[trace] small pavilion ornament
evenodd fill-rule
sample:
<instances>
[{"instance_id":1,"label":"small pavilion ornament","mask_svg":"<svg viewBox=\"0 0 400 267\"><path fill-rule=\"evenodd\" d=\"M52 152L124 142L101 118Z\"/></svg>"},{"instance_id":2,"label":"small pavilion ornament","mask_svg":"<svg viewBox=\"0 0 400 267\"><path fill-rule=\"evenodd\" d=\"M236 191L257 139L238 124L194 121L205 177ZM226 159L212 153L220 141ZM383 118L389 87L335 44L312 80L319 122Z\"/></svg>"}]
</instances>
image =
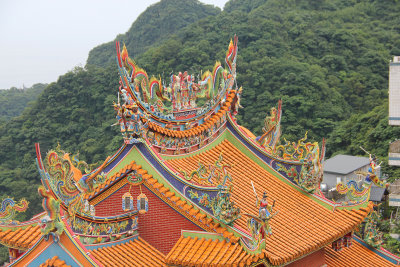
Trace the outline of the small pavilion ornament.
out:
<instances>
[{"instance_id":1,"label":"small pavilion ornament","mask_svg":"<svg viewBox=\"0 0 400 267\"><path fill-rule=\"evenodd\" d=\"M268 203L267 197L267 193L265 191L261 200L259 200L255 189L252 180L251 182L256 198L256 207L258 208L259 212L258 216L250 214L243 214L250 217L247 221L247 226L251 233L252 237L253 248L258 248L264 239L268 236L272 235L272 229L269 224L269 220L271 220L274 216L278 214L278 210L273 214L273 209L275 205L275 199L272 204L272 205Z\"/></svg>"}]
</instances>

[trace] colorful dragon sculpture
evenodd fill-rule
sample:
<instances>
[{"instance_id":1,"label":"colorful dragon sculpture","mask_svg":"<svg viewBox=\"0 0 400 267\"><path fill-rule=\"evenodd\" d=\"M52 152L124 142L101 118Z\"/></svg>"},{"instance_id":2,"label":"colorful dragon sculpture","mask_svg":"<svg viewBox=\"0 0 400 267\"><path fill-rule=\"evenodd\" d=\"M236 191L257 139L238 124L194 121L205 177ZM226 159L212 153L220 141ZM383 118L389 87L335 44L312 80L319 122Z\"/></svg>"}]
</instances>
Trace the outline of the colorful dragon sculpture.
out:
<instances>
[{"instance_id":1,"label":"colorful dragon sculpture","mask_svg":"<svg viewBox=\"0 0 400 267\"><path fill-rule=\"evenodd\" d=\"M208 99L211 103L205 103L203 107L207 108L216 103L219 98L224 97L229 88L233 87L236 76L237 38L235 35L234 41L230 42L225 60L228 69L224 69L218 61L214 65L213 71L206 71L200 74L196 77L186 72L180 72L176 75L171 73L168 86L160 77L157 78L153 76L150 78L145 70L139 67L136 62L129 57L127 49L125 45L120 50L120 44L116 42L117 55L121 78L120 80L124 90L139 104L149 112L158 116L162 115L166 118L174 118L174 112L182 110L193 109L197 108L196 99L202 98Z\"/></svg>"},{"instance_id":2,"label":"colorful dragon sculpture","mask_svg":"<svg viewBox=\"0 0 400 267\"><path fill-rule=\"evenodd\" d=\"M3 223L8 223L12 222L16 215L16 213L24 212L27 210L29 202L25 199L21 199L18 203L16 202L11 198L6 198L2 200L0 212L0 222Z\"/></svg>"},{"instance_id":3,"label":"colorful dragon sculpture","mask_svg":"<svg viewBox=\"0 0 400 267\"><path fill-rule=\"evenodd\" d=\"M194 170L188 175L184 170L180 169L180 173L184 176L185 180L192 180L196 176L198 177L201 183L208 183L212 185L225 185L227 180L232 181L232 177L226 170L231 167L229 164L222 164L223 158L223 153L221 152L218 159L215 161L214 165L209 164L208 169L203 163L199 161L199 165L198 169Z\"/></svg>"},{"instance_id":4,"label":"colorful dragon sculpture","mask_svg":"<svg viewBox=\"0 0 400 267\"><path fill-rule=\"evenodd\" d=\"M323 169L322 165L325 155L325 139L323 139L322 145L320 150L318 142L304 142L307 138L307 131L304 138L300 139L297 143L293 142L289 142L285 139L285 144L277 146L274 155L278 157L286 160L299 161L302 165L301 169L298 175L296 170L287 169L281 164L277 164L278 171L284 171L288 176L289 172L292 179L303 189L308 192L313 193L319 190L319 187L323 177Z\"/></svg>"},{"instance_id":5,"label":"colorful dragon sculpture","mask_svg":"<svg viewBox=\"0 0 400 267\"><path fill-rule=\"evenodd\" d=\"M348 201L345 201L350 204L354 204L361 203L365 201L368 201L372 184L373 182L376 186L384 188L390 185L384 182L386 181L381 180L376 172L377 166L376 161L378 160L370 154L370 165L367 172L356 171L356 174L366 176L363 183L360 188L355 180L350 180L345 184L341 182L337 184L336 189L339 194L346 194Z\"/></svg>"},{"instance_id":6,"label":"colorful dragon sculpture","mask_svg":"<svg viewBox=\"0 0 400 267\"><path fill-rule=\"evenodd\" d=\"M43 197L42 206L47 213L47 215L41 218L40 224L41 228L41 231L47 241L49 238L52 234L54 242L58 242L60 236L64 230L64 224L60 218L60 205L61 201L56 199L51 195L50 191L46 191L46 190L42 185L38 189L39 196Z\"/></svg>"},{"instance_id":7,"label":"colorful dragon sculpture","mask_svg":"<svg viewBox=\"0 0 400 267\"><path fill-rule=\"evenodd\" d=\"M85 174L77 167L81 166L85 166L86 171L90 171L87 164L82 161L78 161L74 155L71 159L68 153L64 152L59 146L55 149L48 152L45 163L48 174L48 179L47 181L52 190L56 193L57 197L68 206L68 211L70 216L74 216L77 211L83 211L83 203L82 198L84 193L90 192L102 181L104 181L104 175L99 174L104 168L109 159L108 157L101 166L97 168L94 172Z\"/></svg>"}]
</instances>

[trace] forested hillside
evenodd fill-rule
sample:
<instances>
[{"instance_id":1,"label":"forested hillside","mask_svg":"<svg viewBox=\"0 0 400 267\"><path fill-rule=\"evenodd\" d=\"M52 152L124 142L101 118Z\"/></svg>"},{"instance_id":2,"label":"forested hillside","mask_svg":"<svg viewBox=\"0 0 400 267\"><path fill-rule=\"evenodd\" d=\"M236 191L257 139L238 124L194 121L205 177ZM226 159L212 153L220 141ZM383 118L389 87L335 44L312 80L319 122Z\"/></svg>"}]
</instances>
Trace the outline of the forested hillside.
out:
<instances>
[{"instance_id":1,"label":"forested hillside","mask_svg":"<svg viewBox=\"0 0 400 267\"><path fill-rule=\"evenodd\" d=\"M115 62L115 41L117 40L126 44L128 50L131 54L136 56L142 54L153 45L158 45L188 25L209 16L214 16L220 12L220 9L209 5L205 5L196 0L164 0L151 6L136 19L127 33L118 35L115 40L98 46L91 50L86 64L104 67ZM124 15L129 16L129 10L125 10ZM120 10L124 10L123 5ZM117 19L119 14L115 14Z\"/></svg>"},{"instance_id":2,"label":"forested hillside","mask_svg":"<svg viewBox=\"0 0 400 267\"><path fill-rule=\"evenodd\" d=\"M387 126L387 110L388 66L391 55L400 54L400 4L396 1L357 1L341 0L319 1L303 0L229 1L222 12L208 6L189 7L190 11L196 13L196 21L187 26L183 22L189 11L176 6L177 0L164 0L148 9L133 25L130 31L121 39L127 43L130 54L150 74L168 76L171 71L189 71L195 73L212 68L216 60L223 60L229 40L236 34L239 38L238 85L244 87L242 103L244 107L239 114L239 122L259 135L265 115L279 99L283 99L283 136L293 141L303 136L308 129L309 140L321 141L322 137L328 137L328 156L338 151L362 154L356 149L360 144L380 156L386 156L388 143L399 135L399 129ZM112 61L114 48L108 50L107 46L115 46L111 43L92 50L86 68L78 68L60 77L58 81L49 85L34 104L24 111L22 115L0 126L0 196L11 195L17 198L26 197L32 202L27 217L41 209L36 191L39 177L35 164L34 142L40 142L42 154L59 143L63 149L72 153L80 152L80 159L92 163L99 162L118 148L123 143L117 127L110 127L115 122L112 101L116 99L118 80L116 65L103 66ZM160 37L160 24L166 24L166 10L174 10L174 20L168 20L171 31ZM153 16L158 12L163 19L157 21ZM144 46L137 51L135 47Z\"/></svg>"},{"instance_id":3,"label":"forested hillside","mask_svg":"<svg viewBox=\"0 0 400 267\"><path fill-rule=\"evenodd\" d=\"M36 100L37 98L47 85L45 84L36 84L29 88L19 89L14 87L6 90L0 90L0 124L6 122L12 118L20 115L29 102Z\"/></svg>"}]
</instances>

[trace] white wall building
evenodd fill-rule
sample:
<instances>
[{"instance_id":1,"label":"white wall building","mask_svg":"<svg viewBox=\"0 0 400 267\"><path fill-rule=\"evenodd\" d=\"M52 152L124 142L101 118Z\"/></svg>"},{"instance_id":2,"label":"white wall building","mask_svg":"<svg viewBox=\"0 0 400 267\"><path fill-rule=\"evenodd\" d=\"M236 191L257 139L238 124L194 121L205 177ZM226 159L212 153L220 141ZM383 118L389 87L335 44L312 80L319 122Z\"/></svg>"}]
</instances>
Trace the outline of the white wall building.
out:
<instances>
[{"instance_id":1,"label":"white wall building","mask_svg":"<svg viewBox=\"0 0 400 267\"><path fill-rule=\"evenodd\" d=\"M354 180L358 182L362 181L366 177L363 175L358 175L354 172L358 171L367 172L370 162L368 157L362 157L346 155L337 155L329 159L324 162L324 174L322 183L327 184L327 190L331 189L336 187L337 183L341 182L346 183L351 180Z\"/></svg>"},{"instance_id":2,"label":"white wall building","mask_svg":"<svg viewBox=\"0 0 400 267\"><path fill-rule=\"evenodd\" d=\"M400 56L395 56L389 65L389 125L400 125Z\"/></svg>"}]
</instances>

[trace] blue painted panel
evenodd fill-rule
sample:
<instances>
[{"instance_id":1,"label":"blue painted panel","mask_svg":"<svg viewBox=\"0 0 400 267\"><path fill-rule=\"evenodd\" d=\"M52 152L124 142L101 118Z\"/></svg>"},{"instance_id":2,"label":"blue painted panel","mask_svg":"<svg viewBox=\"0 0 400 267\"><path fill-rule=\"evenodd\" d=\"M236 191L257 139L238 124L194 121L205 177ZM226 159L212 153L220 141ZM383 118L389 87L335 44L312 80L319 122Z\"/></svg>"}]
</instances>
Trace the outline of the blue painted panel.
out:
<instances>
[{"instance_id":1,"label":"blue painted panel","mask_svg":"<svg viewBox=\"0 0 400 267\"><path fill-rule=\"evenodd\" d=\"M55 243L53 243L41 253L39 254L37 258L32 261L28 266L36 267L41 265L42 264L47 260L52 258L57 255L59 259L65 261L66 264L72 266L79 266L77 262L59 245Z\"/></svg>"}]
</instances>

